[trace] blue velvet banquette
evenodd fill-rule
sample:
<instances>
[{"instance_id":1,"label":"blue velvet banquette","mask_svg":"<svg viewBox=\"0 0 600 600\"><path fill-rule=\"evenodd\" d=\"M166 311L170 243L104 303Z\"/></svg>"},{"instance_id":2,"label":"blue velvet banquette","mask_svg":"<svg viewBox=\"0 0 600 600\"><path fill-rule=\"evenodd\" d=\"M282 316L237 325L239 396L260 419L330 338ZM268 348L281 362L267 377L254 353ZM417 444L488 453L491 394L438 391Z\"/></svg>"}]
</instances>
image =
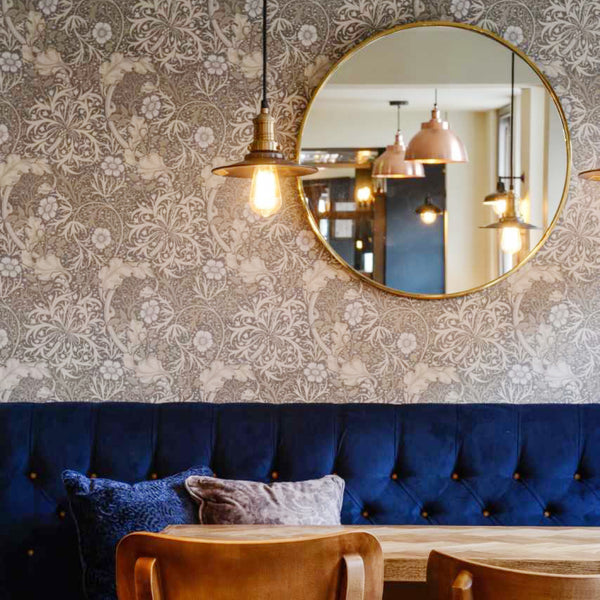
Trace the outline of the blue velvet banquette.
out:
<instances>
[{"instance_id":1,"label":"blue velvet banquette","mask_svg":"<svg viewBox=\"0 0 600 600\"><path fill-rule=\"evenodd\" d=\"M600 405L343 405L189 404L69 403L37 404L13 403L0 406L0 597L21 600L47 598L82 599L77 543L61 480L61 472L68 468L108 478L131 482L173 474L194 465L208 464L219 477L259 480L302 480L336 472L347 481L341 521L355 524L600 525Z\"/></svg>"}]
</instances>

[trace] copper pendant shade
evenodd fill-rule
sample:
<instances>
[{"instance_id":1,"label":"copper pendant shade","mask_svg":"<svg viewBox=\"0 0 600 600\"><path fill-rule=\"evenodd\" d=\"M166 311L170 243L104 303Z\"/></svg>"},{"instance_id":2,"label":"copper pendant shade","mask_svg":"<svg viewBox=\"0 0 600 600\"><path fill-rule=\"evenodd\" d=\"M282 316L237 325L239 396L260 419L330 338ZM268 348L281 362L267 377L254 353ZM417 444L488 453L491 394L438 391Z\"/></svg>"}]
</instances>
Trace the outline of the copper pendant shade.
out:
<instances>
[{"instance_id":1,"label":"copper pendant shade","mask_svg":"<svg viewBox=\"0 0 600 600\"><path fill-rule=\"evenodd\" d=\"M303 165L287 160L283 154L279 145L276 140L275 127L275 121L270 112L267 97L267 1L263 0L263 7L262 11L263 21L262 41L263 45L263 96L260 114L254 120L254 138L249 147L249 152L241 162L215 168L211 171L217 175L229 177L248 178L253 178L257 170L261 168L270 168L277 175L285 177L296 177L311 174L317 172L317 168Z\"/></svg>"},{"instance_id":2,"label":"copper pendant shade","mask_svg":"<svg viewBox=\"0 0 600 600\"><path fill-rule=\"evenodd\" d=\"M372 177L378 178L402 179L407 178L421 178L425 177L425 173L423 165L419 163L406 161L405 156L406 148L400 128L400 107L409 103L406 101L390 101L390 106L397 106L397 129L394 144L387 146L385 151L373 162L372 173Z\"/></svg>"},{"instance_id":3,"label":"copper pendant shade","mask_svg":"<svg viewBox=\"0 0 600 600\"><path fill-rule=\"evenodd\" d=\"M420 131L410 140L405 157L407 161L414 161L426 164L468 163L468 156L465 146L457 135L450 129L447 121L442 120L440 111L437 102L437 89L436 91L436 100L432 112L432 118L427 122L422 123Z\"/></svg>"}]
</instances>

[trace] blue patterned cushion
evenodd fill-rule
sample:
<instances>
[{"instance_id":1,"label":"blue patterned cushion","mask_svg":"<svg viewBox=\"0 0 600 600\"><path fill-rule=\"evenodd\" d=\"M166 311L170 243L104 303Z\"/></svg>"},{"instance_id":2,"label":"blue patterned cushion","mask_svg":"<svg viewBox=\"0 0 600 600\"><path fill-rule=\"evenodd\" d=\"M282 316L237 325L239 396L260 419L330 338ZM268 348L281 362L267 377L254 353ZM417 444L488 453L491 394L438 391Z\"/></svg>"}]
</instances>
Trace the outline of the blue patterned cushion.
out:
<instances>
[{"instance_id":1,"label":"blue patterned cushion","mask_svg":"<svg viewBox=\"0 0 600 600\"><path fill-rule=\"evenodd\" d=\"M71 510L77 526L87 600L116 600L115 571L115 550L120 539L133 531L146 531L157 532L171 524L197 523L198 519L196 507L186 491L184 483L187 477L213 475L208 467L197 467L161 480L139 482L133 485L106 479L90 479L78 472L69 470L63 471L63 480L69 499Z\"/></svg>"}]
</instances>

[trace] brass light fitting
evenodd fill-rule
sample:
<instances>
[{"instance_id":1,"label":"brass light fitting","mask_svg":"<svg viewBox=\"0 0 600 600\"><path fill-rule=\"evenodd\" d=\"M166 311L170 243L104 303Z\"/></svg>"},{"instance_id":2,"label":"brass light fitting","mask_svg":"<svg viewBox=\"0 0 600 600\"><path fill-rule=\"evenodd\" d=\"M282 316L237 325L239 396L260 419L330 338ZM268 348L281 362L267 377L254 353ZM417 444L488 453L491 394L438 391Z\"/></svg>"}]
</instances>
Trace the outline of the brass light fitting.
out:
<instances>
[{"instance_id":1,"label":"brass light fitting","mask_svg":"<svg viewBox=\"0 0 600 600\"><path fill-rule=\"evenodd\" d=\"M249 153L245 155L243 161L229 165L217 167L212 171L215 175L243 178L253 178L257 166L274 166L280 176L287 177L296 177L311 174L317 172L317 168L299 164L285 159L280 147L276 140L275 129L275 120L270 113L268 106L263 106L258 116L253 120L254 128L254 138L249 147Z\"/></svg>"},{"instance_id":2,"label":"brass light fitting","mask_svg":"<svg viewBox=\"0 0 600 600\"><path fill-rule=\"evenodd\" d=\"M212 172L217 175L229 177L246 178L252 178L252 184L250 194L249 203L252 210L263 217L268 217L276 213L282 207L282 196L278 177L295 177L315 173L318 169L314 167L302 165L286 159L276 139L275 126L275 121L270 112L267 97L267 0L263 0L262 14L263 20L262 42L263 56L263 94L260 114L253 120L254 126L254 138L249 147L249 152L241 162L214 168Z\"/></svg>"},{"instance_id":3,"label":"brass light fitting","mask_svg":"<svg viewBox=\"0 0 600 600\"><path fill-rule=\"evenodd\" d=\"M431 202L431 198L427 196L424 201L415 211L419 216L422 222L427 225L433 224L439 215L443 215L444 211L436 205Z\"/></svg>"}]
</instances>

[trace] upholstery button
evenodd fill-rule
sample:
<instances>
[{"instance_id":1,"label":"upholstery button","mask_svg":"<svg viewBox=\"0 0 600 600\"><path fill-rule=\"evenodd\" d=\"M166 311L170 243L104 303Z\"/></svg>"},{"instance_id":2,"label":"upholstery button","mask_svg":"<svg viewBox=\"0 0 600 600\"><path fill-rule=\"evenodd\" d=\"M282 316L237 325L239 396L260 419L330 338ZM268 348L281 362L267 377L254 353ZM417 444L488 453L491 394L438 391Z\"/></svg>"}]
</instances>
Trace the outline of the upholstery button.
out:
<instances>
[{"instance_id":1,"label":"upholstery button","mask_svg":"<svg viewBox=\"0 0 600 600\"><path fill-rule=\"evenodd\" d=\"M452 473L451 478L456 481L459 480L459 476L457 472L453 472L455 473Z\"/></svg>"},{"instance_id":2,"label":"upholstery button","mask_svg":"<svg viewBox=\"0 0 600 600\"><path fill-rule=\"evenodd\" d=\"M38 475L36 472L33 471L29 473L29 477L32 481L33 480L37 479Z\"/></svg>"},{"instance_id":3,"label":"upholstery button","mask_svg":"<svg viewBox=\"0 0 600 600\"><path fill-rule=\"evenodd\" d=\"M543 514L545 518L550 518L552 515L550 511L551 510L546 509Z\"/></svg>"},{"instance_id":4,"label":"upholstery button","mask_svg":"<svg viewBox=\"0 0 600 600\"><path fill-rule=\"evenodd\" d=\"M394 473L391 474L391 479L393 480L397 480L398 478L398 474L394 472Z\"/></svg>"},{"instance_id":5,"label":"upholstery button","mask_svg":"<svg viewBox=\"0 0 600 600\"><path fill-rule=\"evenodd\" d=\"M521 476L519 472L515 472L513 475L513 479L516 480L520 480L521 478Z\"/></svg>"},{"instance_id":6,"label":"upholstery button","mask_svg":"<svg viewBox=\"0 0 600 600\"><path fill-rule=\"evenodd\" d=\"M279 477L279 475L277 471L274 471L271 473L271 477L273 480L277 480Z\"/></svg>"},{"instance_id":7,"label":"upholstery button","mask_svg":"<svg viewBox=\"0 0 600 600\"><path fill-rule=\"evenodd\" d=\"M420 512L422 518L427 519L428 519L429 515L429 514L426 510L422 510L421 513Z\"/></svg>"},{"instance_id":8,"label":"upholstery button","mask_svg":"<svg viewBox=\"0 0 600 600\"><path fill-rule=\"evenodd\" d=\"M574 479L578 481L582 479L582 478L581 474L577 472L577 473L574 474Z\"/></svg>"},{"instance_id":9,"label":"upholstery button","mask_svg":"<svg viewBox=\"0 0 600 600\"><path fill-rule=\"evenodd\" d=\"M34 550L32 549L28 549L27 551L27 555L30 557L32 557L34 554Z\"/></svg>"},{"instance_id":10,"label":"upholstery button","mask_svg":"<svg viewBox=\"0 0 600 600\"><path fill-rule=\"evenodd\" d=\"M489 518L491 514L489 510L488 509L484 509L482 512L483 517L488 518Z\"/></svg>"},{"instance_id":11,"label":"upholstery button","mask_svg":"<svg viewBox=\"0 0 600 600\"><path fill-rule=\"evenodd\" d=\"M362 517L367 518L369 517L369 513L366 509L364 510L363 510L361 514L362 514Z\"/></svg>"},{"instance_id":12,"label":"upholstery button","mask_svg":"<svg viewBox=\"0 0 600 600\"><path fill-rule=\"evenodd\" d=\"M150 477L153 481L154 480L158 479L158 476L156 472L152 472L154 473L151 473Z\"/></svg>"}]
</instances>

